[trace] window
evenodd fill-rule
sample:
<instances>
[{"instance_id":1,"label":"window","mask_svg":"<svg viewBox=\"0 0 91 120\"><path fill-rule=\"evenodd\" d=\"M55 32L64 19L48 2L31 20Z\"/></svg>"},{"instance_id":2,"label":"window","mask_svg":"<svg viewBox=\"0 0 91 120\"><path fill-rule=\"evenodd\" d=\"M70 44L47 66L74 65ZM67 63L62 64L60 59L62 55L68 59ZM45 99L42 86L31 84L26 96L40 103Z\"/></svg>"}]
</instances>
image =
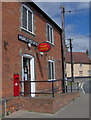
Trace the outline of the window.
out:
<instances>
[{"instance_id":1,"label":"window","mask_svg":"<svg viewBox=\"0 0 91 120\"><path fill-rule=\"evenodd\" d=\"M31 33L34 33L33 24L33 13L30 8L29 9L26 5L22 5L22 29L23 29Z\"/></svg>"},{"instance_id":2,"label":"window","mask_svg":"<svg viewBox=\"0 0 91 120\"><path fill-rule=\"evenodd\" d=\"M51 27L48 23L47 26L47 42L48 42L54 45L54 41L53 30L52 25Z\"/></svg>"},{"instance_id":3,"label":"window","mask_svg":"<svg viewBox=\"0 0 91 120\"><path fill-rule=\"evenodd\" d=\"M55 68L54 61L50 60L48 62L48 79L51 80L55 79Z\"/></svg>"},{"instance_id":4,"label":"window","mask_svg":"<svg viewBox=\"0 0 91 120\"><path fill-rule=\"evenodd\" d=\"M80 64L80 67L82 67L82 64Z\"/></svg>"},{"instance_id":5,"label":"window","mask_svg":"<svg viewBox=\"0 0 91 120\"><path fill-rule=\"evenodd\" d=\"M88 70L88 75L91 75L91 70Z\"/></svg>"},{"instance_id":6,"label":"window","mask_svg":"<svg viewBox=\"0 0 91 120\"><path fill-rule=\"evenodd\" d=\"M83 76L83 71L79 71L79 75L82 76Z\"/></svg>"}]
</instances>

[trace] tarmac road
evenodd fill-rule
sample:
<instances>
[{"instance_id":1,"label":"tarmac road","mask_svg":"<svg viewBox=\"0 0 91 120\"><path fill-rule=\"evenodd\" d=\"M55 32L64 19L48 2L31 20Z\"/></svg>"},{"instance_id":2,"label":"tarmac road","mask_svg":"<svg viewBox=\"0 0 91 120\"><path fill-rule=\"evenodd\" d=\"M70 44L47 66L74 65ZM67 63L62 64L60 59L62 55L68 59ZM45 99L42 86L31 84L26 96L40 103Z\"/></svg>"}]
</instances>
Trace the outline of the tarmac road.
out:
<instances>
[{"instance_id":1,"label":"tarmac road","mask_svg":"<svg viewBox=\"0 0 91 120\"><path fill-rule=\"evenodd\" d=\"M84 82L83 87L84 93L86 93L91 94L91 80Z\"/></svg>"}]
</instances>

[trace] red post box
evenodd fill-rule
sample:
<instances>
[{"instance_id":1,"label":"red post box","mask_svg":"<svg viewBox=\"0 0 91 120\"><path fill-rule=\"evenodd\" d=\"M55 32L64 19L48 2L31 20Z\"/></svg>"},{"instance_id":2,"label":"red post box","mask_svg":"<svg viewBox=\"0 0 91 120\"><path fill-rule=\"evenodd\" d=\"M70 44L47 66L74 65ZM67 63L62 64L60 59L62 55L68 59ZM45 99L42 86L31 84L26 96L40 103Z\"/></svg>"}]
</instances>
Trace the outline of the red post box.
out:
<instances>
[{"instance_id":1,"label":"red post box","mask_svg":"<svg viewBox=\"0 0 91 120\"><path fill-rule=\"evenodd\" d=\"M14 96L19 96L20 92L19 87L19 74L14 74L13 79L14 77Z\"/></svg>"}]
</instances>

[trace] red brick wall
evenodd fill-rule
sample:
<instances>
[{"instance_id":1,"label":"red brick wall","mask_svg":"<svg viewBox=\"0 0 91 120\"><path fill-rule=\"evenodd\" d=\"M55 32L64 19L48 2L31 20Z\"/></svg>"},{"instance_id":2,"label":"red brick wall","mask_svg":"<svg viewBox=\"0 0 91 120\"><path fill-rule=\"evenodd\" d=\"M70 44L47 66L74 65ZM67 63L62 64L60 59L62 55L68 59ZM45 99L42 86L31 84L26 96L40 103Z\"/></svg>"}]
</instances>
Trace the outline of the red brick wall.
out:
<instances>
[{"instance_id":1,"label":"red brick wall","mask_svg":"<svg viewBox=\"0 0 91 120\"><path fill-rule=\"evenodd\" d=\"M34 13L34 24L35 36L28 33L22 30L21 29L21 3L15 2L6 2L2 4L3 11L2 15L3 19L2 26L3 33L2 31L3 39L3 43L2 41L3 47L2 45L3 51L3 63L2 61L3 69L3 83L2 81L3 86L2 90L3 94L3 97L12 97L13 95L13 74L19 73L20 77L20 81L21 79L21 69L22 59L21 54L26 54L24 53L30 54L35 57L35 68L36 80L48 80L48 74L47 65L48 59L52 59L55 61L56 67L56 79L58 79L62 78L62 64L61 47L61 43L60 39L61 39L60 35L60 31L53 25L49 22L39 13L31 7ZM20 34L33 40L37 41L38 43L45 42L46 42L46 24L47 22L51 24L52 25L54 30L54 34L55 46L52 46L51 50L45 55L42 58L41 55L40 56L39 51L34 49L34 46L31 47L31 51L27 46L27 44L23 42L18 40L18 34ZM49 83L41 83L39 84L41 85L37 84L36 89L46 89L50 88L50 87ZM8 42L6 49L4 47L4 41ZM58 84L57 85L58 87ZM60 84L59 85L60 87Z\"/></svg>"},{"instance_id":2,"label":"red brick wall","mask_svg":"<svg viewBox=\"0 0 91 120\"><path fill-rule=\"evenodd\" d=\"M54 113L56 112L72 101L81 95L77 92L73 92L75 93L67 93L63 94L60 96L56 96L55 98L49 97L38 97L34 98L24 97L17 97L12 99L7 102L7 112L9 111L13 111L12 112L20 109L25 110L31 111L34 112L50 113Z\"/></svg>"},{"instance_id":3,"label":"red brick wall","mask_svg":"<svg viewBox=\"0 0 91 120\"><path fill-rule=\"evenodd\" d=\"M0 99L2 96L2 3L0 1Z\"/></svg>"}]
</instances>

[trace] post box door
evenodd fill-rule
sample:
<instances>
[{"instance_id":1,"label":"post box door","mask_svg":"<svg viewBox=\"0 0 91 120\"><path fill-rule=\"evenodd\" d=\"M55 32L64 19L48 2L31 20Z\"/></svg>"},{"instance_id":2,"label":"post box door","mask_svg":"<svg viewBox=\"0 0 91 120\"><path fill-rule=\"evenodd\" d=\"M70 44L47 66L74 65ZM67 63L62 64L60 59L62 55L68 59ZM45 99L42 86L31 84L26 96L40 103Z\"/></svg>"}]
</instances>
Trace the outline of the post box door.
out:
<instances>
[{"instance_id":1,"label":"post box door","mask_svg":"<svg viewBox=\"0 0 91 120\"><path fill-rule=\"evenodd\" d=\"M14 74L13 78L14 76L14 96L19 96L20 93L19 88L19 74Z\"/></svg>"}]
</instances>

